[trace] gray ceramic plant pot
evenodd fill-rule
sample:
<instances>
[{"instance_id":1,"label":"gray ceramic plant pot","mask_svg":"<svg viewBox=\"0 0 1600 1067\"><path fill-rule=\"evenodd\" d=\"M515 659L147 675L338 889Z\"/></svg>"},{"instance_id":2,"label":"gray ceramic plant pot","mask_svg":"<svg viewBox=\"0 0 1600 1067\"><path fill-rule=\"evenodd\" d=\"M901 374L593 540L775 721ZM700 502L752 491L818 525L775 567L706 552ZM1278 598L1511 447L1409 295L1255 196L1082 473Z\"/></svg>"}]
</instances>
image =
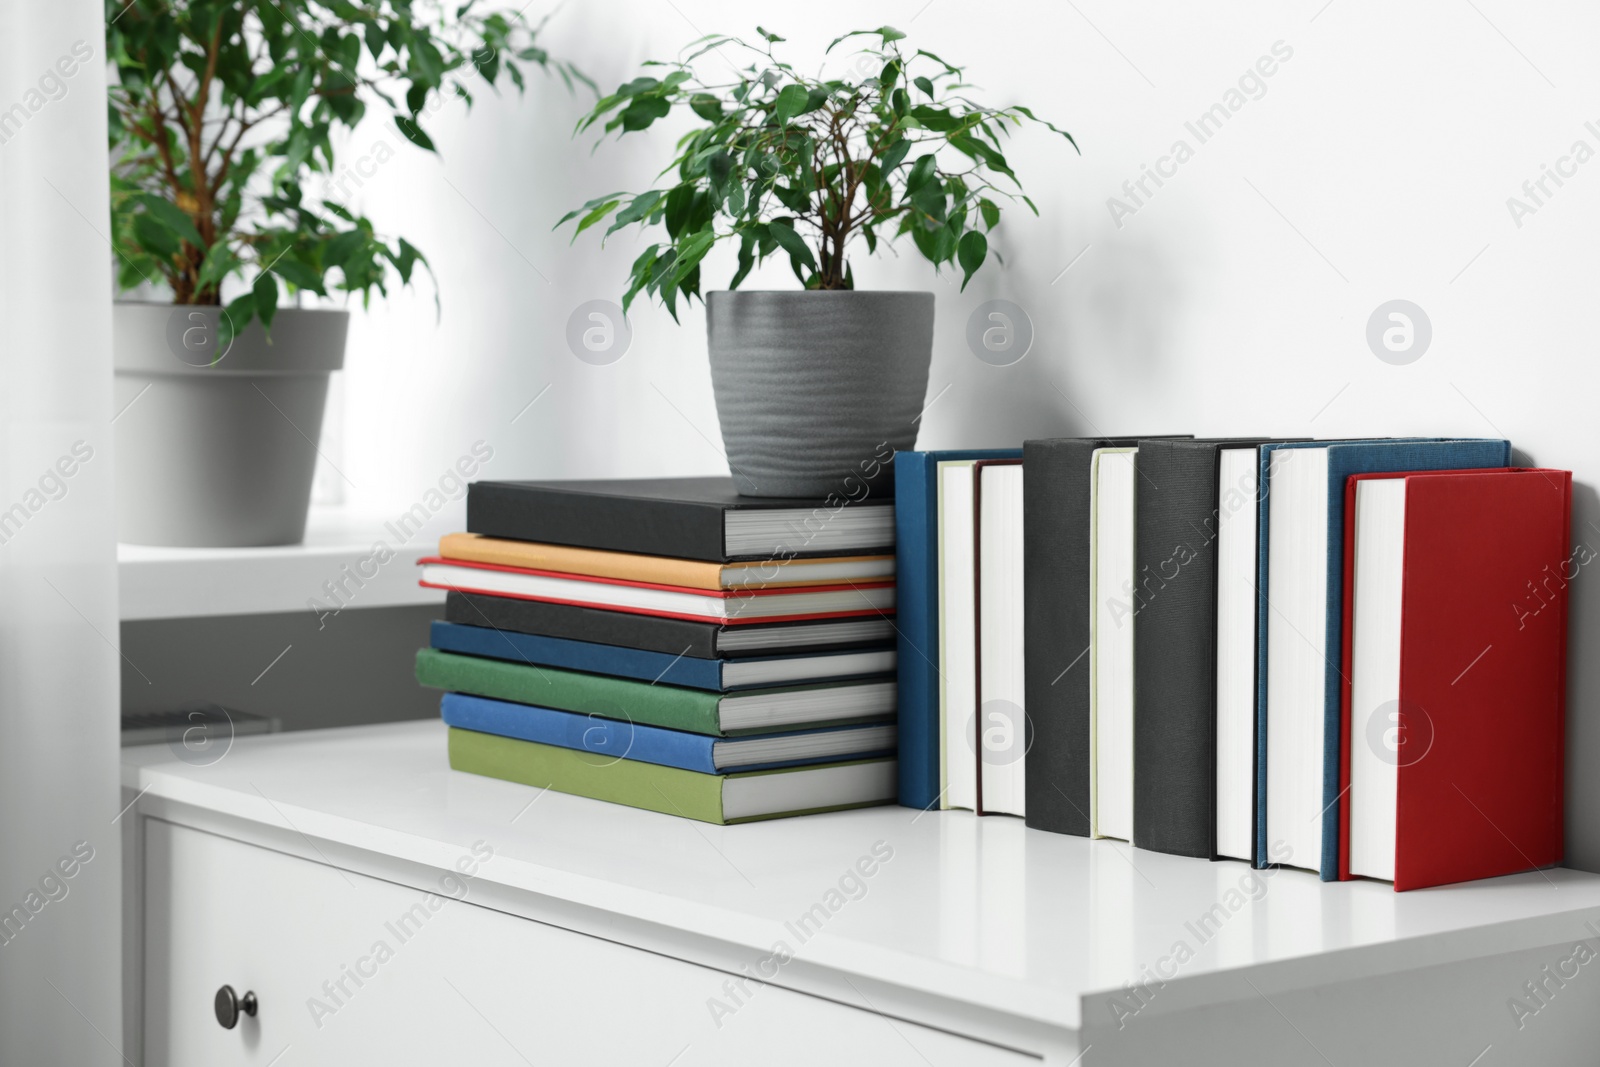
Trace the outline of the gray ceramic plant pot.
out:
<instances>
[{"instance_id":1,"label":"gray ceramic plant pot","mask_svg":"<svg viewBox=\"0 0 1600 1067\"><path fill-rule=\"evenodd\" d=\"M711 378L727 456L737 490L746 496L823 498L834 492L858 500L863 481L880 491L892 484L891 452L914 446L931 363L935 296L930 292L825 291L712 291L706 302Z\"/></svg>"},{"instance_id":2,"label":"gray ceramic plant pot","mask_svg":"<svg viewBox=\"0 0 1600 1067\"><path fill-rule=\"evenodd\" d=\"M146 545L223 547L295 544L303 539L330 373L342 367L348 318L346 310L279 309L269 338L254 320L217 359L219 308L118 302L113 313L118 540Z\"/></svg>"}]
</instances>

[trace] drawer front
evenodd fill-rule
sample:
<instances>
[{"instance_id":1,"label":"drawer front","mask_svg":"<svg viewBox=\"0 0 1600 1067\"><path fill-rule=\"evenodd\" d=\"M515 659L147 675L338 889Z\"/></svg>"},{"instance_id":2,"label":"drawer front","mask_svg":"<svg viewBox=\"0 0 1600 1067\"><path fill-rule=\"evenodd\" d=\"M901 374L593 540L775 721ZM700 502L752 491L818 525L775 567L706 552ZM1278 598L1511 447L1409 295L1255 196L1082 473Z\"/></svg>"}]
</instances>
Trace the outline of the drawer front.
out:
<instances>
[{"instance_id":1,"label":"drawer front","mask_svg":"<svg viewBox=\"0 0 1600 1067\"><path fill-rule=\"evenodd\" d=\"M432 894L157 820L149 820L145 838L145 1063L179 1067L469 1063L479 1065L712 1065L862 1063L905 1067L1038 1064L1032 1057L777 987L738 983L733 975L483 908L445 893ZM224 1030L213 1015L213 998L224 983L257 996L258 1014Z\"/></svg>"}]
</instances>

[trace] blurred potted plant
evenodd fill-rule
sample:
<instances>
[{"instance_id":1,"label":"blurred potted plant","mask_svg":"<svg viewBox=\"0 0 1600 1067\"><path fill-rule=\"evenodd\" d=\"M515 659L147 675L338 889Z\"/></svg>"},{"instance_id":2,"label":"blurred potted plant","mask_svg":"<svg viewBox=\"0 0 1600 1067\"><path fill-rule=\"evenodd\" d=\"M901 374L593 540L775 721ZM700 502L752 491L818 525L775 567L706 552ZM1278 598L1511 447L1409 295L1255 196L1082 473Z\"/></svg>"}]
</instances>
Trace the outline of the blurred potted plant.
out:
<instances>
[{"instance_id":1,"label":"blurred potted plant","mask_svg":"<svg viewBox=\"0 0 1600 1067\"><path fill-rule=\"evenodd\" d=\"M899 450L913 445L931 358L934 299L930 292L857 291L849 254L859 240L871 255L904 237L936 268L960 268L964 285L991 256L988 235L1001 219L1001 203L1019 200L1037 214L1003 154L1004 139L1024 123L1038 124L1076 145L1071 136L1020 106L989 108L968 99L962 69L925 50L902 51L903 34L888 26L839 36L826 51L859 44L846 71L835 77L810 76L777 59L772 47L785 39L758 27L761 46L718 34L702 39L675 62L646 64L663 72L634 78L603 98L578 127L622 135L646 129L683 107L699 121L679 141L667 187L598 197L558 222L576 222L574 236L611 218L606 235L631 225L666 231L633 262L623 309L641 292L659 299L677 319L677 301L701 296L701 263L719 242L737 244L737 268L726 290L711 292L706 302L711 375L727 455L742 494L760 496L824 496L888 444ZM754 265L773 255L786 256L803 291L736 291ZM717 50L719 72L736 53L752 59L728 80L702 80L694 62Z\"/></svg>"},{"instance_id":2,"label":"blurred potted plant","mask_svg":"<svg viewBox=\"0 0 1600 1067\"><path fill-rule=\"evenodd\" d=\"M121 292L146 284L170 293L171 304L118 302L114 313L120 539L146 544L231 546L294 543L302 540L329 375L342 366L348 311L285 306L299 293L385 295L394 278L407 287L426 256L403 238L387 239L337 200L306 195L303 182L312 174L335 175L332 133L357 126L371 107L387 110L404 140L433 152L421 121L451 95L471 104L474 89L508 80L523 89L522 63L556 70L570 86L577 72L535 44L536 30L515 13L394 0L106 0L107 51L116 73L109 90L113 243ZM362 161L368 171L394 154L382 140Z\"/></svg>"}]
</instances>

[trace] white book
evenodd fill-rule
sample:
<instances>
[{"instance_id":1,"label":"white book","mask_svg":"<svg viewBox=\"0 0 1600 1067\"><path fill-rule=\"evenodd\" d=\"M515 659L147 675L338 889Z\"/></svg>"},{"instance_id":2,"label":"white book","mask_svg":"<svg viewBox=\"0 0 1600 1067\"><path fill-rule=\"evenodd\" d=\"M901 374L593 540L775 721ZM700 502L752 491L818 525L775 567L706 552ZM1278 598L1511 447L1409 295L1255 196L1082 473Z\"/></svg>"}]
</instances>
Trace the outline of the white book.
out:
<instances>
[{"instance_id":1,"label":"white book","mask_svg":"<svg viewBox=\"0 0 1600 1067\"><path fill-rule=\"evenodd\" d=\"M1258 557L1258 451L1257 447L1220 449L1218 497L1216 655L1216 836L1218 856L1250 861L1254 835L1254 806L1256 679L1256 572Z\"/></svg>"},{"instance_id":2,"label":"white book","mask_svg":"<svg viewBox=\"0 0 1600 1067\"><path fill-rule=\"evenodd\" d=\"M1024 681L1023 467L1019 462L978 466L979 530L978 588L981 733L983 813L1025 816L1026 723Z\"/></svg>"},{"instance_id":3,"label":"white book","mask_svg":"<svg viewBox=\"0 0 1600 1067\"><path fill-rule=\"evenodd\" d=\"M464 561L423 562L419 581L424 587L561 603L635 613L664 615L715 622L785 619L850 612L882 612L894 609L894 585L854 583L847 588L709 591L548 574Z\"/></svg>"},{"instance_id":4,"label":"white book","mask_svg":"<svg viewBox=\"0 0 1600 1067\"><path fill-rule=\"evenodd\" d=\"M974 460L940 462L938 466L939 647L940 704L941 808L976 809L976 754L970 735L977 723L974 521Z\"/></svg>"},{"instance_id":5,"label":"white book","mask_svg":"<svg viewBox=\"0 0 1600 1067\"><path fill-rule=\"evenodd\" d=\"M1286 846L1301 865L1317 868L1322 851L1325 672L1328 651L1325 647L1328 573L1328 449L1324 448L1283 448L1274 452L1267 497L1270 538L1267 564L1269 605L1261 624L1267 628L1267 840Z\"/></svg>"},{"instance_id":6,"label":"white book","mask_svg":"<svg viewBox=\"0 0 1600 1067\"><path fill-rule=\"evenodd\" d=\"M1091 462L1091 676L1091 836L1131 840L1133 827L1133 733L1134 579L1136 447L1095 449Z\"/></svg>"}]
</instances>

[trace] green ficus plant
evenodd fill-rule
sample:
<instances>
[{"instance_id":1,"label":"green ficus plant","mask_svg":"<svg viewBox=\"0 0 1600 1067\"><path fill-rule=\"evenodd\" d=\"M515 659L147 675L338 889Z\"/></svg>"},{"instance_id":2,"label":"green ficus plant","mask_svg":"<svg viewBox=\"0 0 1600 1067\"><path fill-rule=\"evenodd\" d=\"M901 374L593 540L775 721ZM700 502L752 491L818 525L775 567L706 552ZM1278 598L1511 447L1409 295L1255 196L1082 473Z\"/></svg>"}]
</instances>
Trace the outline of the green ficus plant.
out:
<instances>
[{"instance_id":1,"label":"green ficus plant","mask_svg":"<svg viewBox=\"0 0 1600 1067\"><path fill-rule=\"evenodd\" d=\"M676 301L699 297L701 262L719 241L738 245L738 264L728 288L736 289L756 264L775 254L787 255L800 284L811 289L852 289L855 281L848 255L858 237L870 252L904 236L938 269L949 264L962 270L962 288L991 255L988 235L1000 221L1002 202L1019 201L1038 214L1004 155L1004 140L1025 123L1038 124L1077 146L1070 135L1021 106L987 108L968 98L962 69L921 48L908 54L899 45L905 35L888 26L845 34L828 45L828 54L846 43L862 45L840 77L812 77L777 59L772 47L785 39L758 27L762 46L719 34L692 43L680 60L645 64L664 69L662 76L639 76L598 101L577 132L602 124L605 134L643 131L682 106L700 121L678 143L676 157L661 175L674 175L673 184L636 194L615 193L593 199L556 223L577 222L573 238L610 217L606 236L628 226L664 227L666 240L651 244L633 262L623 308L642 291L659 298L676 319ZM734 62L731 80L703 81L694 64L714 50L722 60L740 53L753 61L741 68Z\"/></svg>"},{"instance_id":2,"label":"green ficus plant","mask_svg":"<svg viewBox=\"0 0 1600 1067\"><path fill-rule=\"evenodd\" d=\"M365 306L375 289L385 296L392 272L406 286L425 256L404 238L386 239L370 223L333 199L308 196L302 185L311 173L334 174L333 131L354 128L373 106L387 110L404 140L432 152L435 146L421 124L450 95L471 106L474 90L509 80L520 91L524 85L523 63L555 71L570 85L582 75L535 44L537 30L516 13L477 10L476 0L452 6L418 0L106 0L107 51L116 73L108 91L113 235L121 290L146 282L164 282L177 304L220 305L226 280L240 278L249 287L228 303L222 332L236 333L255 317L269 330L281 297L299 292L360 294Z\"/></svg>"}]
</instances>

